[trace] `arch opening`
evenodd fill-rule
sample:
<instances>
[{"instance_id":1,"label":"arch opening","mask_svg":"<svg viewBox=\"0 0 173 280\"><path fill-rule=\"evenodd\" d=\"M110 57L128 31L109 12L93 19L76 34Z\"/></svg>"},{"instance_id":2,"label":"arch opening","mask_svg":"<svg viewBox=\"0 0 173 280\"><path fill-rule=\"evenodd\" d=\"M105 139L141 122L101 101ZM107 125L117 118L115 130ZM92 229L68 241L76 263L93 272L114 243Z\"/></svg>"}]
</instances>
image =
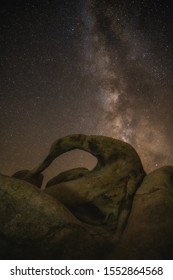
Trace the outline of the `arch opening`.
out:
<instances>
[{"instance_id":1,"label":"arch opening","mask_svg":"<svg viewBox=\"0 0 173 280\"><path fill-rule=\"evenodd\" d=\"M74 168L86 168L90 171L94 169L98 162L97 158L90 153L82 150L76 149L75 150L69 151L63 154L56 158L50 166L43 172L44 174L44 178L42 186L42 189L44 189L48 181L62 172L67 171Z\"/></svg>"}]
</instances>

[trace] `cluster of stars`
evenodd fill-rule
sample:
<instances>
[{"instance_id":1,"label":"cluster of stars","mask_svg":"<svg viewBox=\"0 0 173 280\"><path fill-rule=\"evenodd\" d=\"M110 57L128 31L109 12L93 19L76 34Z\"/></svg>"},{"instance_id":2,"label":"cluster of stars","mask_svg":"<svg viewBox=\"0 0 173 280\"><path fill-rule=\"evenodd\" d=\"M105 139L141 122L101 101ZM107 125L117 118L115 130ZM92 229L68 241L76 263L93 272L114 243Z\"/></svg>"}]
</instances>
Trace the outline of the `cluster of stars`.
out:
<instances>
[{"instance_id":1,"label":"cluster of stars","mask_svg":"<svg viewBox=\"0 0 173 280\"><path fill-rule=\"evenodd\" d=\"M0 171L10 175L19 169L31 169L44 158L52 142L61 137L72 133L101 134L121 139L132 144L138 152L147 171L166 164L173 164L172 132L173 128L172 121L173 117L172 80L172 23L171 4L167 1L154 0L110 1L99 0L45 1L40 2L34 1L24 1L19 4L15 1L10 6L4 1L0 14L0 43L1 55L0 60L2 68L0 88L0 115L1 131L0 142L2 151L1 156ZM90 167L95 163L87 154L73 153L70 159L64 155L46 176L53 177L59 172L73 167L78 164Z\"/></svg>"}]
</instances>

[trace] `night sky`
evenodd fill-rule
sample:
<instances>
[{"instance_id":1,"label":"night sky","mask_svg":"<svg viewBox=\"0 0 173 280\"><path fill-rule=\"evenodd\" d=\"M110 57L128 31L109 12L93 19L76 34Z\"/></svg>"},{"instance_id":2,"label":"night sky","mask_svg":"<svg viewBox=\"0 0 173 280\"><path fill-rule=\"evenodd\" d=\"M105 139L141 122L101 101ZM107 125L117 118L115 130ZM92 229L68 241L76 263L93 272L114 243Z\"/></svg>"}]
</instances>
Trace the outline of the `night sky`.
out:
<instances>
[{"instance_id":1,"label":"night sky","mask_svg":"<svg viewBox=\"0 0 173 280\"><path fill-rule=\"evenodd\" d=\"M133 145L141 157L144 167L147 172L164 165L173 165L173 147L172 143L173 133L173 81L172 76L173 54L172 1L149 0L134 0L130 1L110 0L71 0L9 1L1 1L0 10L0 124L1 129L0 138L1 157L0 162L0 173L10 175L19 170L33 168L46 156L52 142L63 136L75 133L93 134L109 136L123 140ZM75 167L83 166L91 169L97 161L91 155L80 151L73 151L57 159L45 174L47 178L53 177L62 171Z\"/></svg>"}]
</instances>

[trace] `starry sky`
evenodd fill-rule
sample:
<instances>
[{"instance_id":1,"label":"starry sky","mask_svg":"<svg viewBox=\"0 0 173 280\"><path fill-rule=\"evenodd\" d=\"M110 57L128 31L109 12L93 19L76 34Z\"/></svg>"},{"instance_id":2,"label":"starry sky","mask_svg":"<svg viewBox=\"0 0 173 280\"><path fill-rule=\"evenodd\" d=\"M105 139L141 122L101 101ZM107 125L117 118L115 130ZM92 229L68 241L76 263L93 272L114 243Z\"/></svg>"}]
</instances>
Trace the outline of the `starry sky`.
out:
<instances>
[{"instance_id":1,"label":"starry sky","mask_svg":"<svg viewBox=\"0 0 173 280\"><path fill-rule=\"evenodd\" d=\"M134 0L130 1L122 0L66 0L18 1L1 1L0 14L0 124L1 129L0 138L1 157L0 162L0 173L11 175L18 170L31 169L37 165L47 154L51 144L57 139L66 135L77 133L105 135L120 139L133 145L140 156L147 173L163 165L173 165L173 106L172 77L173 53L172 2L165 0ZM92 169L96 163L95 158L87 153L79 151L73 151L58 158L44 174L48 179L67 169L82 166Z\"/></svg>"}]
</instances>

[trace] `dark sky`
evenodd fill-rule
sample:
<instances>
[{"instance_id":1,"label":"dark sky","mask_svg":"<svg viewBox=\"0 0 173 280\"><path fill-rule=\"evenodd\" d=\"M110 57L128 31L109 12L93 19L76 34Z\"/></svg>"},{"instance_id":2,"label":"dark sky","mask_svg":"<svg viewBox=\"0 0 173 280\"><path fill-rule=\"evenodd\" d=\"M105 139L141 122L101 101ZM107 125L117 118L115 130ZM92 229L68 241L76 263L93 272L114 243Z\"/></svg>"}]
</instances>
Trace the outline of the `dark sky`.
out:
<instances>
[{"instance_id":1,"label":"dark sky","mask_svg":"<svg viewBox=\"0 0 173 280\"><path fill-rule=\"evenodd\" d=\"M124 140L132 144L138 152L147 171L151 171L157 167L173 163L173 117L172 68L173 63L172 20L172 3L168 1L151 0L113 1L95 0L91 1L73 0L7 1L1 1L0 12L0 123L1 130L0 137L0 146L1 150L0 171L5 174L10 175L20 169L31 169L41 161L46 155L52 142L61 137L72 133L101 134ZM57 175L60 171L75 167L82 166L92 168L95 163L94 158L87 153L74 151L57 160L46 174L47 178Z\"/></svg>"}]
</instances>

